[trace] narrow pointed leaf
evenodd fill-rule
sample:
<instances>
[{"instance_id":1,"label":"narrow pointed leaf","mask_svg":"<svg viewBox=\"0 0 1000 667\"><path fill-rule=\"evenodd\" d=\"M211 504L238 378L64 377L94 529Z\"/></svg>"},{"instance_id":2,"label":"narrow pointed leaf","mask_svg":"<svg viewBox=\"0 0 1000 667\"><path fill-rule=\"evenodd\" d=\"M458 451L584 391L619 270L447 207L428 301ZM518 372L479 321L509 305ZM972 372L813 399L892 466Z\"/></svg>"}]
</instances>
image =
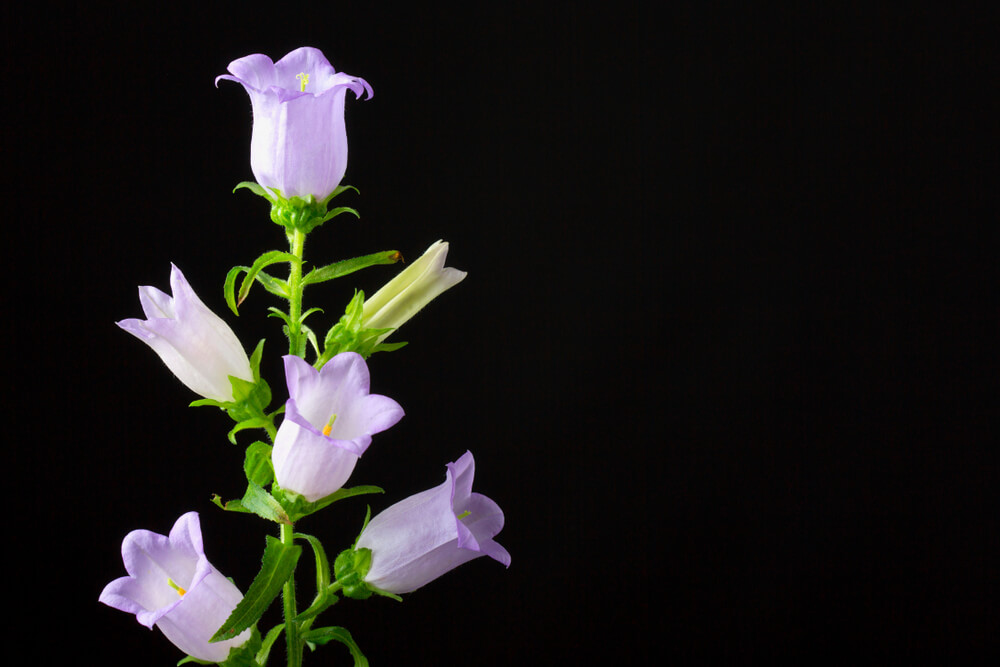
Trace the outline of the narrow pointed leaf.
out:
<instances>
[{"instance_id":1,"label":"narrow pointed leaf","mask_svg":"<svg viewBox=\"0 0 1000 667\"><path fill-rule=\"evenodd\" d=\"M235 297L235 282L240 273L249 271L251 267L243 266L236 266L231 269L227 275L224 286L224 296L227 304L234 314L239 315L238 308Z\"/></svg>"},{"instance_id":2,"label":"narrow pointed leaf","mask_svg":"<svg viewBox=\"0 0 1000 667\"><path fill-rule=\"evenodd\" d=\"M341 261L323 267L313 268L303 279L303 284L319 283L341 277L370 266L393 264L401 260L402 256L398 251L389 250Z\"/></svg>"},{"instance_id":3,"label":"narrow pointed leaf","mask_svg":"<svg viewBox=\"0 0 1000 667\"><path fill-rule=\"evenodd\" d=\"M234 637L258 621L293 573L302 550L299 545L287 545L272 536L266 536L267 543L262 560L262 567L251 584L245 596L227 620L209 641L220 641Z\"/></svg>"},{"instance_id":4,"label":"narrow pointed leaf","mask_svg":"<svg viewBox=\"0 0 1000 667\"><path fill-rule=\"evenodd\" d=\"M263 641L260 649L257 654L256 658L258 665L265 665L268 659L271 648L284 629L284 625L281 624L274 627L268 632Z\"/></svg>"},{"instance_id":5,"label":"narrow pointed leaf","mask_svg":"<svg viewBox=\"0 0 1000 667\"><path fill-rule=\"evenodd\" d=\"M301 259L290 253L276 250L266 252L257 258L244 277L237 298L237 304L241 304L245 300L254 281L258 273L264 268L272 264L282 262L299 263Z\"/></svg>"},{"instance_id":6,"label":"narrow pointed leaf","mask_svg":"<svg viewBox=\"0 0 1000 667\"><path fill-rule=\"evenodd\" d=\"M302 635L302 639L312 644L322 645L332 641L337 641L346 645L354 660L355 667L368 667L369 663L357 644L347 629L339 626L325 627L319 628L308 631Z\"/></svg>"}]
</instances>

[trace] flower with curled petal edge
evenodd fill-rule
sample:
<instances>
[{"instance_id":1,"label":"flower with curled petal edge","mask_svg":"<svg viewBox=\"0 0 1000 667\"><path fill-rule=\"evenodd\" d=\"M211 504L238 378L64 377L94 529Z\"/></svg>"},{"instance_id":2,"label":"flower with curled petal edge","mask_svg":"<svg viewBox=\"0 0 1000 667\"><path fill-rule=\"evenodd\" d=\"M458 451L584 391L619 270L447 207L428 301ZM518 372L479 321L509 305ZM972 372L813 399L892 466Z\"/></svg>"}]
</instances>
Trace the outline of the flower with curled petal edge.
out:
<instances>
[{"instance_id":1,"label":"flower with curled petal edge","mask_svg":"<svg viewBox=\"0 0 1000 667\"><path fill-rule=\"evenodd\" d=\"M168 639L184 652L197 659L216 663L225 661L233 648L239 647L251 638L251 630L246 630L233 638L213 643L209 641L215 631L224 623L243 597L238 588L212 565L205 556L198 514L191 511L178 518L168 536L145 530L135 530L128 534L121 545L125 568L129 575L110 582L102 591L98 601L117 609L135 614L139 623L149 628L158 627Z\"/></svg>"},{"instance_id":2,"label":"flower with curled petal edge","mask_svg":"<svg viewBox=\"0 0 1000 667\"><path fill-rule=\"evenodd\" d=\"M335 561L335 574L348 597L364 598L373 593L397 595L414 591L462 564L485 555L509 567L511 558L505 548L492 539L504 526L504 515L498 505L486 496L471 492L476 464L470 451L447 466L446 480L441 485L406 498L377 515L364 527L353 548L342 552Z\"/></svg>"},{"instance_id":3,"label":"flower with curled petal edge","mask_svg":"<svg viewBox=\"0 0 1000 667\"><path fill-rule=\"evenodd\" d=\"M326 497L340 489L350 476L358 460L371 443L372 435L390 428L401 419L404 413L398 403L389 397L369 393L370 377L367 365L361 356L353 352L346 352L335 356L318 371L298 356L284 355L286 378L290 399L286 402L285 417L278 429L272 453L275 480L284 491L300 495L310 502Z\"/></svg>"},{"instance_id":4,"label":"flower with curled petal edge","mask_svg":"<svg viewBox=\"0 0 1000 667\"><path fill-rule=\"evenodd\" d=\"M230 80L241 84L250 97L254 117L251 144L251 167L259 189L249 183L241 184L272 201L272 220L287 227L302 229L307 232L333 215L353 209L336 209L328 214L327 205L330 199L344 189L340 184L347 167L348 147L344 116L346 94L349 89L357 98L373 96L371 86L361 78L335 71L321 51L311 47L302 47L292 51L275 63L264 54L254 54L232 61L228 67L230 74L219 75L215 81Z\"/></svg>"}]
</instances>

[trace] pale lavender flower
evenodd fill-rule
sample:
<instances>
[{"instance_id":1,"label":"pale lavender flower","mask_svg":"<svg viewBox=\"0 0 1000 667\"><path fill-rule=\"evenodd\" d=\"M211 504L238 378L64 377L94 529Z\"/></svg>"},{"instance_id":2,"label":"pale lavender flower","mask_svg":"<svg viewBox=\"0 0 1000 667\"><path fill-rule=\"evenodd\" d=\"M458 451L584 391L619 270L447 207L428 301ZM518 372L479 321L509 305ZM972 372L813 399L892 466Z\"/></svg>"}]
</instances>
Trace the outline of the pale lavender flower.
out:
<instances>
[{"instance_id":1,"label":"pale lavender flower","mask_svg":"<svg viewBox=\"0 0 1000 667\"><path fill-rule=\"evenodd\" d=\"M378 590L396 594L406 593L419 588L465 562L487 555L506 566L510 565L510 555L503 547L492 539L504 526L504 515L497 504L485 496L471 491L474 474L474 460L471 452L467 452L455 462L447 465L446 481L437 487L413 495L384 510L369 522L357 540L356 549L365 548L371 550L371 566L363 580Z\"/></svg>"},{"instance_id":2,"label":"pale lavender flower","mask_svg":"<svg viewBox=\"0 0 1000 667\"><path fill-rule=\"evenodd\" d=\"M222 402L233 401L232 385L228 379L230 375L252 383L253 377L248 358L241 344L229 326L200 300L178 268L172 264L170 280L172 297L151 286L139 286L139 298L147 320L127 319L117 322L118 326L148 344L182 383L200 396Z\"/></svg>"},{"instance_id":3,"label":"pale lavender flower","mask_svg":"<svg viewBox=\"0 0 1000 667\"><path fill-rule=\"evenodd\" d=\"M220 662L226 659L231 648L242 645L252 635L249 629L232 639L214 643L208 641L227 619L243 596L237 587L214 568L205 556L198 513L190 512L178 518L168 537L146 530L135 530L128 534L121 545L125 568L129 575L110 582L101 593L99 601L114 608L133 614L142 625L151 628L156 625L170 641L187 654L204 661Z\"/></svg>"},{"instance_id":4,"label":"pale lavender flower","mask_svg":"<svg viewBox=\"0 0 1000 667\"><path fill-rule=\"evenodd\" d=\"M410 319L433 299L465 278L466 272L445 266L449 244L439 240L430 246L421 257L407 267L363 303L362 327L372 329L397 328ZM379 342L390 336L390 332L379 337Z\"/></svg>"},{"instance_id":5,"label":"pale lavender flower","mask_svg":"<svg viewBox=\"0 0 1000 667\"><path fill-rule=\"evenodd\" d=\"M346 171L348 148L344 117L346 91L351 90L357 98L365 94L372 96L371 86L363 79L336 72L319 49L302 47L289 53L276 63L263 54L254 54L233 61L228 68L231 75L221 75L215 80L231 80L243 85L251 100L254 118L251 145L251 167L258 183L267 188L277 189L285 198L313 196L321 202L338 186Z\"/></svg>"},{"instance_id":6,"label":"pale lavender flower","mask_svg":"<svg viewBox=\"0 0 1000 667\"><path fill-rule=\"evenodd\" d=\"M367 365L361 356L353 352L345 352L335 356L318 371L302 359L292 355L283 356L289 394L284 419L277 432L272 453L275 476L279 487L303 495L311 503L340 489L350 476L359 458L370 445L373 434L386 430L400 420L404 413L397 402L388 397L369 393L370 377Z\"/></svg>"}]
</instances>

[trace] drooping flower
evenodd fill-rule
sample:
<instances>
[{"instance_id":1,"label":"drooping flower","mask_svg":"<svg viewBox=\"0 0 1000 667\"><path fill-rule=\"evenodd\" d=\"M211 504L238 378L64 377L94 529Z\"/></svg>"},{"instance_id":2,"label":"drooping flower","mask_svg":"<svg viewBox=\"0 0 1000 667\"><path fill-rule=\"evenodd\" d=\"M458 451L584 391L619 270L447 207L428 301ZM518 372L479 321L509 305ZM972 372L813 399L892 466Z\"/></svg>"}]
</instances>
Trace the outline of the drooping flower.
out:
<instances>
[{"instance_id":1,"label":"drooping flower","mask_svg":"<svg viewBox=\"0 0 1000 667\"><path fill-rule=\"evenodd\" d=\"M267 188L277 189L285 198L313 196L321 202L338 186L346 171L348 148L344 117L346 91L351 90L357 99L363 94L372 97L372 89L364 79L336 72L319 49L302 47L287 54L276 63L264 54L254 54L233 61L228 68L230 75L221 75L215 80L230 80L241 84L250 96L254 118L251 145L251 167L258 183Z\"/></svg>"},{"instance_id":2,"label":"drooping flower","mask_svg":"<svg viewBox=\"0 0 1000 667\"><path fill-rule=\"evenodd\" d=\"M410 319L433 299L465 278L466 272L445 266L449 244L439 240L430 246L424 254L395 277L364 302L362 320L363 327L371 329L397 328ZM390 332L379 338L379 342L388 336Z\"/></svg>"},{"instance_id":3,"label":"drooping flower","mask_svg":"<svg viewBox=\"0 0 1000 667\"><path fill-rule=\"evenodd\" d=\"M172 643L189 655L204 661L219 662L225 660L231 648L242 645L252 635L249 629L232 639L214 643L208 641L228 618L243 596L236 586L215 569L205 556L198 514L190 511L176 521L168 537L146 530L135 530L128 534L121 545L125 568L129 575L110 582L101 593L99 600L106 605L133 614L142 625L151 628L156 625Z\"/></svg>"},{"instance_id":4,"label":"drooping flower","mask_svg":"<svg viewBox=\"0 0 1000 667\"><path fill-rule=\"evenodd\" d=\"M178 268L172 264L170 280L172 297L151 286L139 286L139 298L147 320L127 319L117 322L118 326L148 344L182 383L201 396L226 403L233 400L232 386L228 378L232 376L251 382L253 377L248 358L241 344L229 326L200 300Z\"/></svg>"},{"instance_id":5,"label":"drooping flower","mask_svg":"<svg viewBox=\"0 0 1000 667\"><path fill-rule=\"evenodd\" d=\"M408 593L419 588L465 562L486 555L508 567L511 559L506 549L492 539L504 526L504 515L498 505L486 496L471 491L474 475L474 460L470 451L456 461L448 464L445 482L436 487L413 495L384 510L369 522L357 540L355 549L369 549L371 553L371 567L362 579L378 590L396 594Z\"/></svg>"},{"instance_id":6,"label":"drooping flower","mask_svg":"<svg viewBox=\"0 0 1000 667\"><path fill-rule=\"evenodd\" d=\"M335 356L318 371L298 356L289 355L283 356L290 399L286 402L285 417L277 432L272 453L275 476L280 488L300 494L311 502L334 493L346 482L360 457L370 445L373 434L386 430L400 420L404 413L397 402L385 396L369 393L370 375L364 359L355 352L345 352Z\"/></svg>"}]
</instances>

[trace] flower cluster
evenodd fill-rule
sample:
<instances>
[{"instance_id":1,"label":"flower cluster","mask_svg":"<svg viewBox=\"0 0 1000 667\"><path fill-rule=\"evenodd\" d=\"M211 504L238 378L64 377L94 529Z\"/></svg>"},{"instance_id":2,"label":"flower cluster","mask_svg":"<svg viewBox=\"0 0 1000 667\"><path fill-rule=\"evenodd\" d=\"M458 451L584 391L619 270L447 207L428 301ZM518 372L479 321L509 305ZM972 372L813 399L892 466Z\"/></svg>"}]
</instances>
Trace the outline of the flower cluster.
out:
<instances>
[{"instance_id":1,"label":"flower cluster","mask_svg":"<svg viewBox=\"0 0 1000 667\"><path fill-rule=\"evenodd\" d=\"M226 321L206 306L176 266L171 267L169 295L151 286L139 287L139 300L146 319L125 319L116 324L151 347L176 377L200 398L191 404L222 407L236 423L228 437L235 445L239 432L261 428L270 442L257 440L247 446L244 467L248 490L241 499L213 502L224 510L251 513L278 524L279 537L268 536L259 574L244 593L207 560L197 512L181 515L167 536L145 530L129 532L121 546L126 575L109 583L99 597L102 603L134 615L144 627L156 627L181 650L197 661L265 667L273 641L283 635L290 665L300 665L303 648L338 640L357 658L361 650L343 626L315 627L314 620L342 595L361 600L376 594L394 597L414 591L467 561L486 555L508 567L511 555L494 539L504 525L504 514L493 500L472 491L475 466L471 451L447 465L444 483L395 503L367 521L352 547L341 552L331 568L318 538L294 531L295 522L347 497L382 490L371 486L346 487L360 457L369 449L374 436L398 424L405 412L394 399L372 392L368 356L404 345L383 342L434 299L464 279L465 272L445 266L449 245L440 240L366 300L359 290L341 317L322 338L305 321L320 308L304 309L303 287L372 266L400 261L400 252L385 251L317 267L303 276L305 234L347 207L326 211L327 201L347 189L340 184L348 164L344 109L346 92L371 98L371 88L363 79L336 72L319 50L303 46L276 62L260 53L236 60L218 80L238 81L250 96L254 117L250 162L257 183L246 185L272 202L271 218L287 227L289 252L268 251L246 266L233 267L226 280L226 301L235 312L255 283L287 302L287 310L269 309L283 320L290 351L283 358L287 399L272 411L270 386L260 376L263 340L250 356ZM314 602L304 611L296 608L294 575L304 543L316 556L317 590ZM266 608L279 594L283 597L284 623L265 633L256 628ZM288 264L287 279L264 272L273 264ZM316 359L306 361L310 342Z\"/></svg>"}]
</instances>

